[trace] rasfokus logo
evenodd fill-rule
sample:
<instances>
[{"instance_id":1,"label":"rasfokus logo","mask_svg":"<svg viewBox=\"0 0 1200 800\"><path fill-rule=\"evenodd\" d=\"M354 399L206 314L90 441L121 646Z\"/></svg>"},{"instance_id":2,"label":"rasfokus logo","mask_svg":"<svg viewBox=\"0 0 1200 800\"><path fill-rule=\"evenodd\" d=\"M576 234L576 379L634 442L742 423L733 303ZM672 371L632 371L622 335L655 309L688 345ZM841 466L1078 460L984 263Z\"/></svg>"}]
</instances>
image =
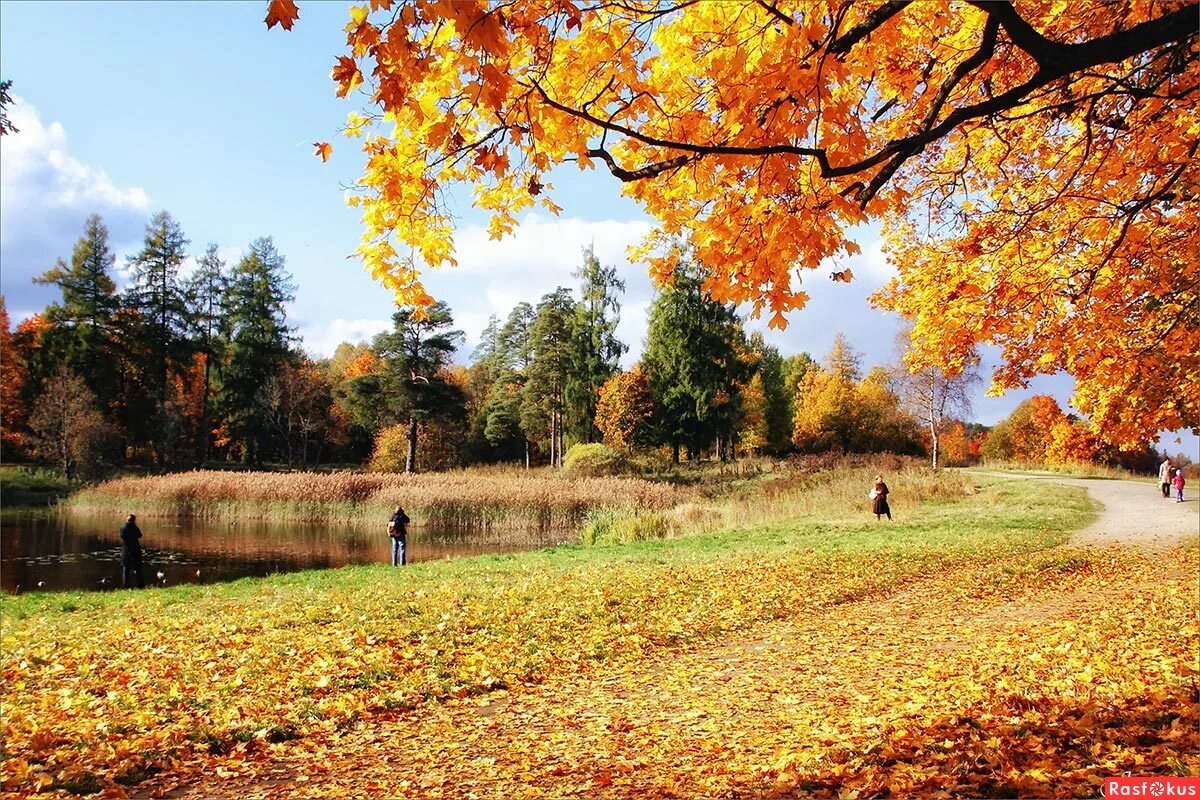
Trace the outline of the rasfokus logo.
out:
<instances>
[{"instance_id":1,"label":"rasfokus logo","mask_svg":"<svg viewBox=\"0 0 1200 800\"><path fill-rule=\"evenodd\" d=\"M1103 794L1105 798L1200 798L1200 777L1178 777L1158 776L1136 777L1126 776L1105 779Z\"/></svg>"}]
</instances>

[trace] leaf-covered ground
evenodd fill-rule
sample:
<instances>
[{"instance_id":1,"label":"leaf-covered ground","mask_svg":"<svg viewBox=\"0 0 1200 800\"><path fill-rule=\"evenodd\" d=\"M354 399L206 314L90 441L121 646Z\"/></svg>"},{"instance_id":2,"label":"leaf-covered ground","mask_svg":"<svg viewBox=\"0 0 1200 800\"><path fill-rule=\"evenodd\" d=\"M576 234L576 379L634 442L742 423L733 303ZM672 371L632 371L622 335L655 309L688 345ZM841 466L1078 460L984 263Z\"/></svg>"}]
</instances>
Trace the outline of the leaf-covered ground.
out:
<instances>
[{"instance_id":1,"label":"leaf-covered ground","mask_svg":"<svg viewBox=\"0 0 1200 800\"><path fill-rule=\"evenodd\" d=\"M4 789L21 793L108 792L147 795L189 785L194 796L318 795L429 796L684 796L911 793L1093 795L1100 778L1115 771L1187 771L1184 754L1196 752L1194 552L1072 551L1054 547L1090 513L1086 499L1052 487L993 482L972 498L914 509L892 527L855 517L807 517L784 524L664 542L423 565L410 569L360 568L148 593L6 599L3 662Z\"/></svg>"}]
</instances>

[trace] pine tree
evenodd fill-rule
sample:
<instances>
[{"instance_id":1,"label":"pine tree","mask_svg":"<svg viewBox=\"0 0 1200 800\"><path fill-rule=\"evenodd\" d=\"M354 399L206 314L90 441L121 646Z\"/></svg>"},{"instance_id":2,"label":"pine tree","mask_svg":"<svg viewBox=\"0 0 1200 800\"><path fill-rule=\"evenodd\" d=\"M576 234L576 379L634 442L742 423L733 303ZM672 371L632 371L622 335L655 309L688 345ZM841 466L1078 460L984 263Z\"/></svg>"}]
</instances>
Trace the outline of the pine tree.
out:
<instances>
[{"instance_id":1,"label":"pine tree","mask_svg":"<svg viewBox=\"0 0 1200 800\"><path fill-rule=\"evenodd\" d=\"M179 369L186 361L189 347L187 332L189 312L184 289L179 280L179 270L186 258L187 240L177 222L165 211L159 211L146 226L143 249L128 261L132 272L132 283L128 291L129 304L143 315L148 336L147 348L153 359L148 372L155 397L160 404L166 400L169 386L169 372L172 367Z\"/></svg>"},{"instance_id":2,"label":"pine tree","mask_svg":"<svg viewBox=\"0 0 1200 800\"><path fill-rule=\"evenodd\" d=\"M734 432L737 385L744 377L744 365L739 356L739 344L744 344L744 336L734 307L713 300L702 288L704 269L682 257L675 272L673 285L660 292L652 305L642 365L647 374L655 403L658 441L672 447L674 460L679 461L681 447L686 446L690 458L695 458L700 450L722 440L730 441Z\"/></svg>"},{"instance_id":3,"label":"pine tree","mask_svg":"<svg viewBox=\"0 0 1200 800\"><path fill-rule=\"evenodd\" d=\"M218 402L230 440L240 445L242 461L256 465L261 463L270 429L269 412L260 401L260 393L283 368L289 355L290 331L286 322L286 304L294 299L294 288L285 267L285 259L276 249L272 238L255 239L246 255L233 270L230 276L223 335L228 342L228 354L222 376Z\"/></svg>"},{"instance_id":4,"label":"pine tree","mask_svg":"<svg viewBox=\"0 0 1200 800\"><path fill-rule=\"evenodd\" d=\"M620 318L620 303L617 295L624 291L624 282L618 279L614 268L601 265L589 246L584 252L584 264L573 274L581 280L580 299L575 308L572 333L574 341L571 357L571 366L565 390L566 425L575 440L589 442L600 441L601 435L595 424L596 407L600 387L619 370L619 360L627 348L615 335Z\"/></svg>"},{"instance_id":5,"label":"pine tree","mask_svg":"<svg viewBox=\"0 0 1200 800\"><path fill-rule=\"evenodd\" d=\"M74 246L70 266L60 259L54 267L34 279L35 283L57 285L62 293L61 301L48 306L44 315L50 326L47 346L56 359L84 378L89 388L97 397L101 408L111 408L120 391L120 362L114 321L120 304L111 272L116 258L109 246L109 232L98 215L92 214L85 222L83 233Z\"/></svg>"},{"instance_id":6,"label":"pine tree","mask_svg":"<svg viewBox=\"0 0 1200 800\"><path fill-rule=\"evenodd\" d=\"M201 411L197 434L197 452L199 463L203 464L208 458L212 427L210 418L214 360L218 358L223 349L221 328L224 311L224 299L229 286L229 279L225 271L226 263L220 258L216 244L209 244L205 253L197 262L197 268L188 282L185 289L190 312L189 321L197 352L203 360L203 384L201 392Z\"/></svg>"},{"instance_id":7,"label":"pine tree","mask_svg":"<svg viewBox=\"0 0 1200 800\"><path fill-rule=\"evenodd\" d=\"M449 418L464 415L465 397L460 386L446 379L444 372L463 336L462 332L452 329L453 319L450 309L443 301L430 306L422 317L412 308L402 308L393 315L393 331L378 335L373 348L385 362L389 389L396 401L397 416L407 421L408 427L405 472L415 472L417 468L417 450L420 421L434 417Z\"/></svg>"},{"instance_id":8,"label":"pine tree","mask_svg":"<svg viewBox=\"0 0 1200 800\"><path fill-rule=\"evenodd\" d=\"M532 355L528 362L527 379L523 388L521 410L521 427L529 439L538 439L540 433L549 437L548 452L551 466L561 466L563 454L565 394L570 372L573 346L572 327L575 305L570 290L560 287L554 291L543 296L538 306L537 313L529 332Z\"/></svg>"}]
</instances>

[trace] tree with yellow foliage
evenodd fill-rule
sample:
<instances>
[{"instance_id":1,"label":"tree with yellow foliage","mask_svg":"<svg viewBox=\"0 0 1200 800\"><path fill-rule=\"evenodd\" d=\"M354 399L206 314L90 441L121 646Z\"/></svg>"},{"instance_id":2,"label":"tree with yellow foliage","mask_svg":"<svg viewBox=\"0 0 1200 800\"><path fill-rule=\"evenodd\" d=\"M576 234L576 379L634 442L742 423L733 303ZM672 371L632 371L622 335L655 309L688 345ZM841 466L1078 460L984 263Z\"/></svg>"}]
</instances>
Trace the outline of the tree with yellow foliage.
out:
<instances>
[{"instance_id":1,"label":"tree with yellow foliage","mask_svg":"<svg viewBox=\"0 0 1200 800\"><path fill-rule=\"evenodd\" d=\"M705 288L717 302L747 302L778 326L807 300L797 276L858 251L849 231L867 221L881 222L899 276L877 301L915 321L914 342L926 362L956 372L981 341L1000 345L1006 361L993 377L997 389L1019 386L1031 375L1066 370L1076 378L1075 403L1109 440L1132 442L1158 430L1200 425L1200 261L1195 256L1200 165L1196 1L1139 2L970 0L961 4L834 0L739 0L707 2L528 0L520 3L373 0L350 9L346 49L331 72L339 97L360 93L365 113L351 112L342 133L361 142L366 167L350 202L361 209L365 232L358 253L369 272L407 304L431 304L420 278L422 268L454 263L453 220L448 199L455 186L470 186L495 238L513 231L521 212L537 205L557 214L549 174L562 164L607 171L659 224L638 252L657 279L670 279L678 253L664 243L685 236L709 274ZM265 22L290 30L300 14L293 0L271 0ZM328 159L332 144L317 142L317 154ZM844 267L831 277L853 279Z\"/></svg>"}]
</instances>

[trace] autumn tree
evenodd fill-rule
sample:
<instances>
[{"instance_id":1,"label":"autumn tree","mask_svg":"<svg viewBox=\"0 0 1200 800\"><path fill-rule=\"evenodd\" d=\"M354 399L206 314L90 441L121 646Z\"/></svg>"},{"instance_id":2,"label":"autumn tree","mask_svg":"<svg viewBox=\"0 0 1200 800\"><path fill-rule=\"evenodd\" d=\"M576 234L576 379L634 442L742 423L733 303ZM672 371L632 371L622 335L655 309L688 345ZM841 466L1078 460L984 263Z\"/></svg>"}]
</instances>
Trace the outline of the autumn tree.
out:
<instances>
[{"instance_id":1,"label":"autumn tree","mask_svg":"<svg viewBox=\"0 0 1200 800\"><path fill-rule=\"evenodd\" d=\"M258 465L267 451L271 426L267 410L258 399L260 391L282 371L289 356L291 335L286 320L286 306L294 297L294 289L284 256L278 252L272 239L268 237L252 241L248 252L232 270L229 280L222 333L229 346L221 376L220 409L230 440L238 445L243 462Z\"/></svg>"},{"instance_id":2,"label":"autumn tree","mask_svg":"<svg viewBox=\"0 0 1200 800\"><path fill-rule=\"evenodd\" d=\"M618 373L607 380L599 389L595 421L596 426L602 433L604 443L615 450L629 452L637 447L648 443L652 435L650 424L654 409L649 383L640 365L635 365L631 370Z\"/></svg>"},{"instance_id":3,"label":"autumn tree","mask_svg":"<svg viewBox=\"0 0 1200 800\"><path fill-rule=\"evenodd\" d=\"M971 410L971 391L980 381L977 356L966 359L958 372L951 373L940 366L910 362L907 357L911 332L906 326L897 336L898 362L893 369L893 385L905 409L921 421L929 437L932 468L938 470L940 462L941 438L951 420L958 416L969 415Z\"/></svg>"},{"instance_id":4,"label":"autumn tree","mask_svg":"<svg viewBox=\"0 0 1200 800\"><path fill-rule=\"evenodd\" d=\"M366 168L352 203L361 209L366 232L359 256L402 302L429 302L416 270L454 262L449 194L466 183L497 237L512 230L521 211L536 204L557 211L545 176L562 163L607 171L659 224L643 252L655 276L669 275L675 256L655 242L683 234L696 243L695 258L713 270L706 286L717 300L750 303L777 324L807 301L796 274L858 250L849 233L864 222L881 222L900 276L877 300L915 320L914 338L922 357L953 374L981 341L1000 345L1007 363L993 376L1000 387L1018 386L1030 374L1067 370L1076 377L1076 402L1110 440L1130 440L1165 429L1200 425L1199 261L1191 255L1197 212L1197 40L1195 0L1132 4L1029 2L971 0L964 4L793 0L708 3L602 2L586 4L533 0L519 4L416 3L398 13L389 1L352 9L345 50L331 72L339 97L361 88L368 114L351 113L343 132L362 141ZM277 2L268 13L267 26L295 23L295 6Z\"/></svg>"},{"instance_id":5,"label":"autumn tree","mask_svg":"<svg viewBox=\"0 0 1200 800\"><path fill-rule=\"evenodd\" d=\"M44 458L57 464L66 478L93 477L101 472L104 452L113 436L112 427L98 407L96 396L88 387L85 381L64 365L49 382L33 406L29 420L29 424L35 449Z\"/></svg>"},{"instance_id":6,"label":"autumn tree","mask_svg":"<svg viewBox=\"0 0 1200 800\"><path fill-rule=\"evenodd\" d=\"M1003 461L1012 460L1037 464L1044 463L1052 441L1052 433L1055 427L1066 419L1055 399L1048 395L1036 395L1020 403L1007 418L998 423L988 434L981 448L981 454L986 459Z\"/></svg>"},{"instance_id":7,"label":"autumn tree","mask_svg":"<svg viewBox=\"0 0 1200 800\"><path fill-rule=\"evenodd\" d=\"M574 274L580 281L580 297L576 306L572 327L573 343L570 373L565 387L566 427L576 441L595 442L600 434L594 423L600 386L619 370L619 360L627 348L615 335L620 318L619 293L624 292L624 282L617 278L615 268L602 266L589 246L584 252L583 264Z\"/></svg>"},{"instance_id":8,"label":"autumn tree","mask_svg":"<svg viewBox=\"0 0 1200 800\"><path fill-rule=\"evenodd\" d=\"M453 317L446 303L438 302L421 315L410 308L400 308L393 316L393 330L376 337L373 348L384 362L385 386L397 416L407 425L407 447L404 472L416 472L419 428L422 421L437 416L458 415L465 400L460 386L447 380L443 370L449 362L464 334L453 328Z\"/></svg>"},{"instance_id":9,"label":"autumn tree","mask_svg":"<svg viewBox=\"0 0 1200 800\"><path fill-rule=\"evenodd\" d=\"M20 453L25 441L24 430L28 413L24 394L28 380L28 369L20 351L14 348L9 318L4 298L0 294L0 445L9 461L15 452Z\"/></svg>"}]
</instances>

